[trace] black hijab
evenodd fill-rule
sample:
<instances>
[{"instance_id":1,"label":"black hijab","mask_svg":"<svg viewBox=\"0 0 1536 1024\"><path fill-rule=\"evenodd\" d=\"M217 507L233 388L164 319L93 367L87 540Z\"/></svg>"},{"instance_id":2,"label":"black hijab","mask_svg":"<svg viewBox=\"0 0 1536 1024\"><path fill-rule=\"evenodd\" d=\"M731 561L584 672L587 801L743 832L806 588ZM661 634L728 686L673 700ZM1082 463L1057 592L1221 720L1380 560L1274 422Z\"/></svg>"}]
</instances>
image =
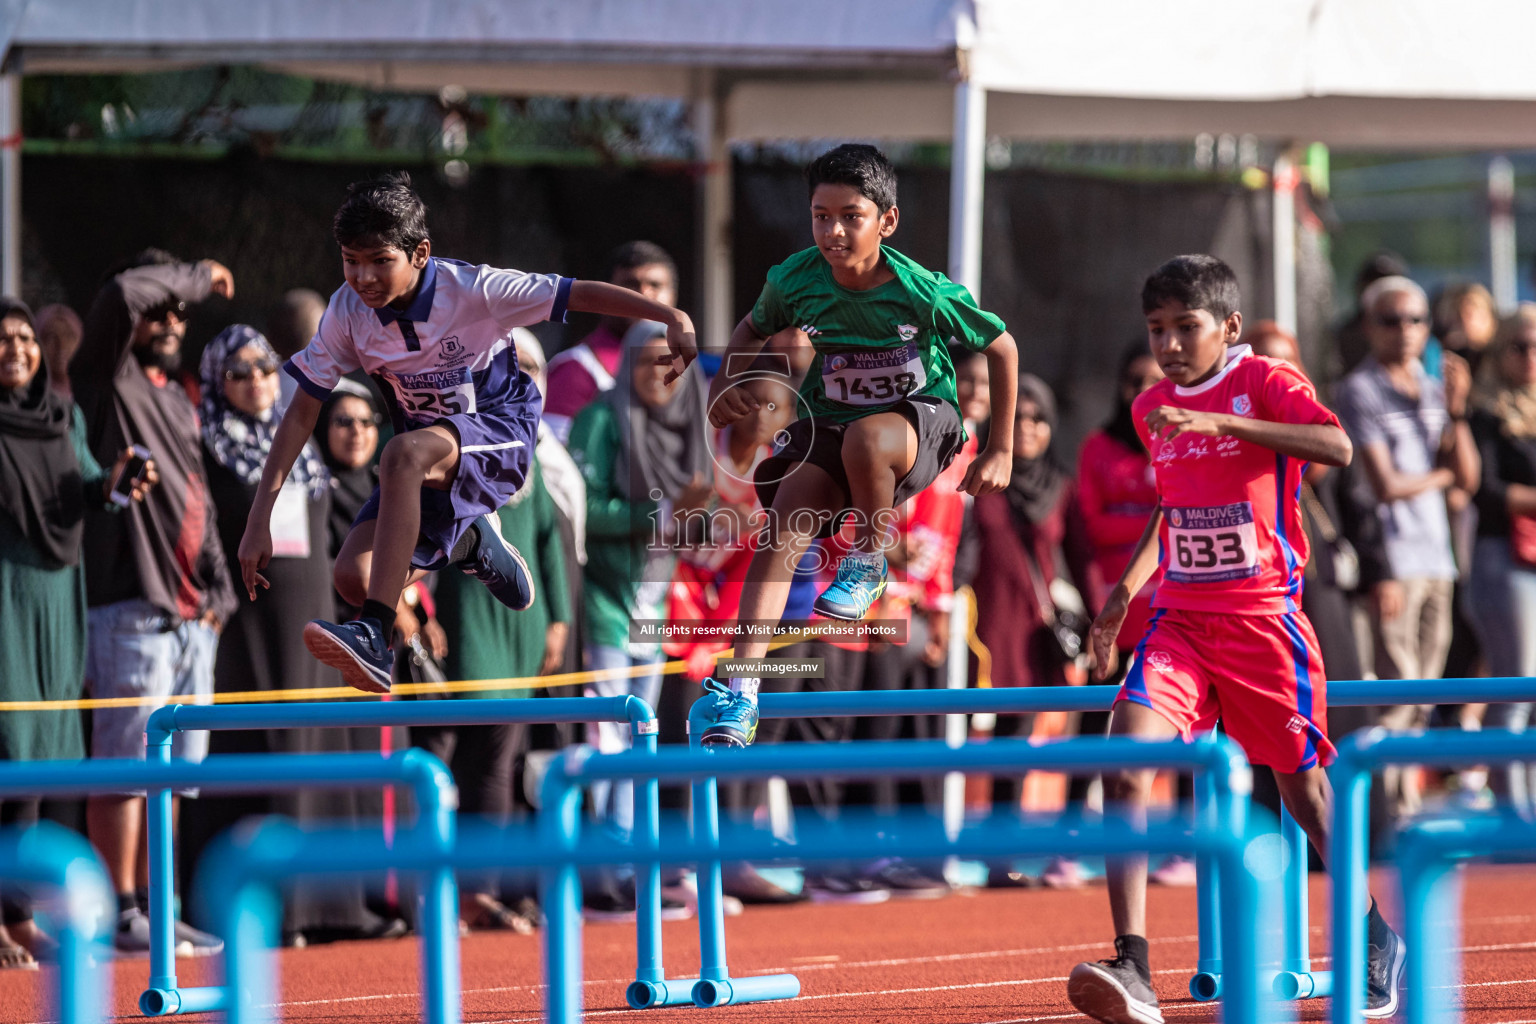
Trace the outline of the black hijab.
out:
<instances>
[{"instance_id":1,"label":"black hijab","mask_svg":"<svg viewBox=\"0 0 1536 1024\"><path fill-rule=\"evenodd\" d=\"M40 360L38 370L26 386L15 389L0 388L0 508L14 520L21 532L50 565L60 567L78 564L83 529L84 501L81 471L70 436L72 410L70 401L51 390L46 362ZM32 312L25 304L13 298L0 298L0 318L18 317L33 325Z\"/></svg>"},{"instance_id":2,"label":"black hijab","mask_svg":"<svg viewBox=\"0 0 1536 1024\"><path fill-rule=\"evenodd\" d=\"M1020 522L1032 525L1042 522L1053 512L1069 477L1053 460L1050 446L1038 458L1027 459L1015 453L1011 480L1005 493L1013 513ZM1056 402L1052 390L1042 379L1031 374L1020 374L1016 398L1019 404L1029 401L1036 405L1041 415L1055 433L1058 423ZM994 424L995 429L1002 429L1003 424Z\"/></svg>"},{"instance_id":3,"label":"black hijab","mask_svg":"<svg viewBox=\"0 0 1536 1024\"><path fill-rule=\"evenodd\" d=\"M1137 431L1131 407L1135 399L1125 400L1124 393L1130 368L1139 361L1150 357L1146 344L1138 340L1126 352L1122 358L1116 385L1117 389L1117 405L1115 413L1103 426L1104 433L1134 452L1143 453L1145 448Z\"/></svg>"},{"instance_id":4,"label":"black hijab","mask_svg":"<svg viewBox=\"0 0 1536 1024\"><path fill-rule=\"evenodd\" d=\"M329 422L336 407L343 398L356 398L366 402L375 420L379 418L379 408L371 393L361 387L356 390L337 388L324 403L315 431L316 444L329 471L332 497L328 527L332 542L333 557L350 530L357 515L377 484L376 465L370 464L359 467L349 467L339 461L329 447Z\"/></svg>"}]
</instances>

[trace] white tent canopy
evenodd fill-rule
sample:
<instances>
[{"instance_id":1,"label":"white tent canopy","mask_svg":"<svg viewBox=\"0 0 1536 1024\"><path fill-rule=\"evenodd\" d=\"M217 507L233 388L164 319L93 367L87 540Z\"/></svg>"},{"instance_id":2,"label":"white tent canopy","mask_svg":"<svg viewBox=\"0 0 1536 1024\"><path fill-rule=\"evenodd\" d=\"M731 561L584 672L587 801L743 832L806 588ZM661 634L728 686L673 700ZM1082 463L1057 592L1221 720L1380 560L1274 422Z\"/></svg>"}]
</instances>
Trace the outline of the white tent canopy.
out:
<instances>
[{"instance_id":1,"label":"white tent canopy","mask_svg":"<svg viewBox=\"0 0 1536 1024\"><path fill-rule=\"evenodd\" d=\"M405 90L458 86L485 93L679 97L695 103L705 174L706 318L717 332L728 314L728 144L735 140L844 137L955 141L951 274L974 287L978 281L981 159L985 139L1191 138L1200 132L1246 134L1284 141L1322 141L1336 146L1499 148L1536 146L1536 65L1525 52L1536 33L1536 5L1516 0L1091 0L505 0L0 0L0 47L8 74L0 82L1 286L16 284L18 75L156 70L211 63L256 63L300 74Z\"/></svg>"}]
</instances>

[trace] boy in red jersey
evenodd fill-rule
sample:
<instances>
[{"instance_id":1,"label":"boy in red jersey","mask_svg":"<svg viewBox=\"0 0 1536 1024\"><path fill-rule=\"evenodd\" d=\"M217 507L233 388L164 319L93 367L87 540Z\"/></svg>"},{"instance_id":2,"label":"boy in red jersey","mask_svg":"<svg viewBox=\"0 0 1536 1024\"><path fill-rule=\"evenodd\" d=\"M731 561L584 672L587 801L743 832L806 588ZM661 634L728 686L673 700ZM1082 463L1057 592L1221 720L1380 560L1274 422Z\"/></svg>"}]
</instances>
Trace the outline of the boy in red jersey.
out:
<instances>
[{"instance_id":1,"label":"boy in red jersey","mask_svg":"<svg viewBox=\"0 0 1536 1024\"><path fill-rule=\"evenodd\" d=\"M1214 728L1218 718L1255 764L1271 766L1285 806L1326 857L1331 789L1323 768L1336 754L1326 734L1325 678L1312 627L1300 609L1300 591L1308 549L1296 496L1307 463L1347 466L1353 449L1336 416L1320 404L1307 377L1282 361L1255 356L1239 339L1242 326L1236 277L1226 263L1207 255L1174 257L1151 275L1141 292L1151 351L1166 377L1136 398L1132 414L1155 469L1160 507L1093 627L1092 641L1102 677L1131 600L1160 562L1163 573L1150 622L1113 708L1111 734L1150 738L1189 737ZM1068 982L1068 997L1079 1010L1108 1024L1162 1024L1148 964L1145 924L1146 857L1112 860L1108 872L1116 957L1075 967ZM1368 915L1367 1017L1394 1014L1405 946L1380 917L1373 899ZM1144 820L1153 771L1132 771L1104 777L1111 794L1132 820Z\"/></svg>"}]
</instances>

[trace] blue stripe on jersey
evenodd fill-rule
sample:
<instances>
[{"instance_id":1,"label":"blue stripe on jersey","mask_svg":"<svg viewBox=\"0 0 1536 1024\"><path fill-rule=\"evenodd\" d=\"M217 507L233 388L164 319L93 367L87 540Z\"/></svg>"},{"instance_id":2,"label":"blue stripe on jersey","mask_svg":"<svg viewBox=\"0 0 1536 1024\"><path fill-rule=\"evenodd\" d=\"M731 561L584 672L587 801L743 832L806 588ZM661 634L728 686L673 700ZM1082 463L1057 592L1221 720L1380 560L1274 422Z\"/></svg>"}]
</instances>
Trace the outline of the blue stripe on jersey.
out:
<instances>
[{"instance_id":1,"label":"blue stripe on jersey","mask_svg":"<svg viewBox=\"0 0 1536 1024\"><path fill-rule=\"evenodd\" d=\"M1307 737L1301 769L1309 768L1317 762L1316 729L1311 720L1314 707L1314 692L1310 675L1310 658L1305 638L1296 622L1294 613L1285 613L1280 619L1290 642L1293 662L1293 670L1297 688L1296 713L1307 720Z\"/></svg>"},{"instance_id":2,"label":"blue stripe on jersey","mask_svg":"<svg viewBox=\"0 0 1536 1024\"><path fill-rule=\"evenodd\" d=\"M1146 645L1167 610L1159 608L1154 611L1149 621L1145 634L1135 649L1135 661L1127 673L1124 685L1127 698L1151 709L1152 704L1146 688L1143 670L1144 658Z\"/></svg>"},{"instance_id":3,"label":"blue stripe on jersey","mask_svg":"<svg viewBox=\"0 0 1536 1024\"><path fill-rule=\"evenodd\" d=\"M283 368L296 382L303 391L317 400L324 401L329 398L332 392L322 387L311 380L300 370L291 359L284 362Z\"/></svg>"},{"instance_id":4,"label":"blue stripe on jersey","mask_svg":"<svg viewBox=\"0 0 1536 1024\"><path fill-rule=\"evenodd\" d=\"M568 308L569 296L574 280L570 278L561 278L558 284L555 298L547 321L554 322L566 323Z\"/></svg>"},{"instance_id":5,"label":"blue stripe on jersey","mask_svg":"<svg viewBox=\"0 0 1536 1024\"><path fill-rule=\"evenodd\" d=\"M1276 452L1276 488L1277 494L1275 531L1278 543L1285 558L1287 570L1287 612L1294 612L1298 610L1296 600L1299 596L1301 579L1298 570L1299 560L1286 535L1286 526L1288 519L1287 497L1284 488L1289 459L1286 455Z\"/></svg>"}]
</instances>

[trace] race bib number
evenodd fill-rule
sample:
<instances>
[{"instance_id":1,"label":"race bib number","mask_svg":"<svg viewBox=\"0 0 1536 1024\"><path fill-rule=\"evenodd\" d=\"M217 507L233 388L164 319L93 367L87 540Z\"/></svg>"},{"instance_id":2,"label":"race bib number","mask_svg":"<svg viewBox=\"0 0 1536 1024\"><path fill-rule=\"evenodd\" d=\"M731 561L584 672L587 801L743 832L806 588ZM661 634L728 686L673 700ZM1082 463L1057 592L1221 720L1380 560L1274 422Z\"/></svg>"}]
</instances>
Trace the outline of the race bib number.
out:
<instances>
[{"instance_id":1,"label":"race bib number","mask_svg":"<svg viewBox=\"0 0 1536 1024\"><path fill-rule=\"evenodd\" d=\"M476 412L476 398L472 375L466 367L457 369L416 374L401 374L391 378L395 393L407 420L414 425L428 425L450 415Z\"/></svg>"},{"instance_id":2,"label":"race bib number","mask_svg":"<svg viewBox=\"0 0 1536 1024\"><path fill-rule=\"evenodd\" d=\"M290 481L284 483L274 504L270 518L270 532L273 548L273 557L309 558L311 552L309 510L307 488L303 485Z\"/></svg>"},{"instance_id":3,"label":"race bib number","mask_svg":"<svg viewBox=\"0 0 1536 1024\"><path fill-rule=\"evenodd\" d=\"M1166 580L1179 583L1212 583L1229 581L1255 576L1260 572L1256 529L1251 502L1241 502L1228 505L1200 507L1169 508L1166 515L1170 548L1165 575Z\"/></svg>"},{"instance_id":4,"label":"race bib number","mask_svg":"<svg viewBox=\"0 0 1536 1024\"><path fill-rule=\"evenodd\" d=\"M909 344L903 348L860 350L831 353L822 358L822 380L825 393L831 401L854 406L875 406L893 403L921 390L928 382L916 344Z\"/></svg>"}]
</instances>

